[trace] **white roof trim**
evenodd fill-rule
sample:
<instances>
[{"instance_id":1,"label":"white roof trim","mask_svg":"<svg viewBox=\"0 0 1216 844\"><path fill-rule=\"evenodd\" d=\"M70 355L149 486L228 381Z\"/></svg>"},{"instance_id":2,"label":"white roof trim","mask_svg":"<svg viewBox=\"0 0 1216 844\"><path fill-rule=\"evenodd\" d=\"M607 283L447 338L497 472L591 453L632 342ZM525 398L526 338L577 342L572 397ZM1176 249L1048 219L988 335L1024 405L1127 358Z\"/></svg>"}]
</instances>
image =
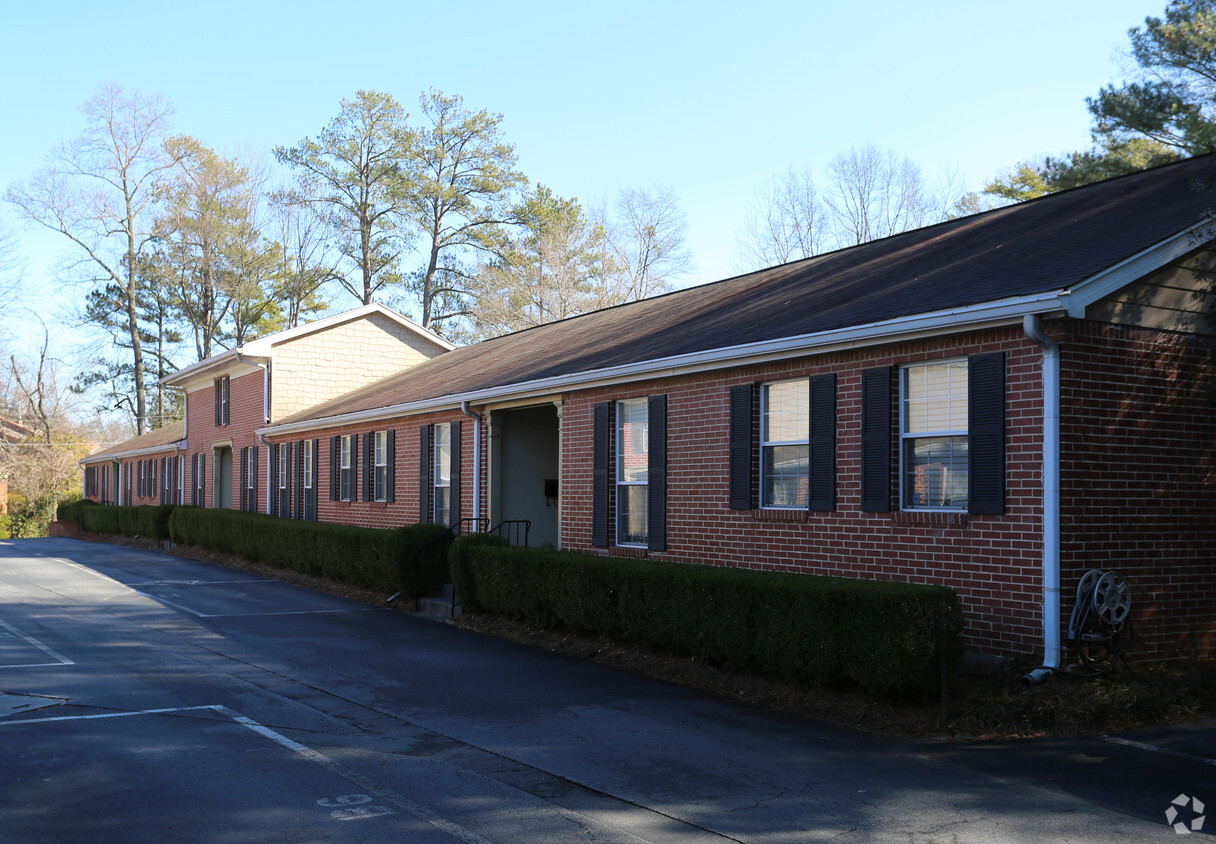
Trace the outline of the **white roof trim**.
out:
<instances>
[{"instance_id":1,"label":"white roof trim","mask_svg":"<svg viewBox=\"0 0 1216 844\"><path fill-rule=\"evenodd\" d=\"M79 460L77 465L84 465L88 463L117 462L123 459L161 453L170 450L184 451L187 447L187 440L183 438L179 440L170 441L157 446L153 446L102 455L89 455Z\"/></svg>"},{"instance_id":2,"label":"white roof trim","mask_svg":"<svg viewBox=\"0 0 1216 844\"><path fill-rule=\"evenodd\" d=\"M1070 317L1085 319L1086 308L1138 279L1195 249L1203 243L1216 237L1216 222L1205 220L1164 241L1160 242L1106 270L1083 281L1061 295L1061 299Z\"/></svg>"},{"instance_id":3,"label":"white roof trim","mask_svg":"<svg viewBox=\"0 0 1216 844\"><path fill-rule=\"evenodd\" d=\"M160 379L160 385L175 386L206 371L223 366L238 358L254 358L264 361L270 358L273 346L347 322L353 321L374 314L379 314L447 351L457 348L454 344L378 302L363 306L289 329L252 340L233 349L227 350L180 369Z\"/></svg>"},{"instance_id":4,"label":"white roof trim","mask_svg":"<svg viewBox=\"0 0 1216 844\"><path fill-rule=\"evenodd\" d=\"M464 400L474 405L544 396L575 388L582 389L693 373L887 343L957 331L1021 323L1026 314L1042 314L1063 310L1060 290L1036 295L1012 298L954 309L909 316L867 325L715 349L558 376L412 402L262 428L257 433L263 436L287 435L324 428L379 421L431 411L458 408Z\"/></svg>"}]
</instances>

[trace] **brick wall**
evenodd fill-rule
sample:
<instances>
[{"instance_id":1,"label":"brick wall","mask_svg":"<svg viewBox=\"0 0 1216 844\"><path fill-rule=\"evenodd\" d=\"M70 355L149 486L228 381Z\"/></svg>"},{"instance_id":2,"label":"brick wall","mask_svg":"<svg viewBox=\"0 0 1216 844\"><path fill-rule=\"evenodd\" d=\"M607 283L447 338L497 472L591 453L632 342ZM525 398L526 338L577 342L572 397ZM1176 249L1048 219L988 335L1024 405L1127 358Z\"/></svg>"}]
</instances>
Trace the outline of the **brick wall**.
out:
<instances>
[{"instance_id":1,"label":"brick wall","mask_svg":"<svg viewBox=\"0 0 1216 844\"><path fill-rule=\"evenodd\" d=\"M1094 323L1072 323L1062 338L1062 521L1065 613L1070 612L1079 576L1087 569L1118 570L1131 584L1132 618L1135 628L1134 655L1150 659L1216 655L1216 452L1216 384L1213 363L1216 340Z\"/></svg>"},{"instance_id":2,"label":"brick wall","mask_svg":"<svg viewBox=\"0 0 1216 844\"><path fill-rule=\"evenodd\" d=\"M259 371L229 378L229 425L216 425L214 389L211 385L189 392L186 399L187 432L185 500L191 501L190 489L194 479L190 470L190 455L205 454L204 490L206 507L215 506L215 491L213 487L215 472L215 446L231 442L232 452L231 500L233 508L240 507L240 453L242 448L256 446L260 449L258 461L258 512L266 512L266 447L257 439L256 430L265 426L264 409L264 374Z\"/></svg>"},{"instance_id":3,"label":"brick wall","mask_svg":"<svg viewBox=\"0 0 1216 844\"><path fill-rule=\"evenodd\" d=\"M659 394L668 395L668 491L667 552L650 556L751 568L941 584L958 589L967 610L966 644L973 650L1001 653L1036 650L1041 641L1040 531L1039 489L1038 350L1015 329L943 340L924 341L892 349L870 349L601 390L568 397L563 413L563 547L590 550L592 406L599 401ZM959 357L993 351L1007 353L1007 513L1003 516L965 516L935 513L870 513L861 511L860 478L861 372L868 368ZM732 386L831 373L837 376L837 494L834 512L729 510L729 391Z\"/></svg>"},{"instance_id":4,"label":"brick wall","mask_svg":"<svg viewBox=\"0 0 1216 844\"><path fill-rule=\"evenodd\" d=\"M309 433L307 438L318 440L317 496L319 521L378 528L393 528L419 522L421 513L420 496L421 443L420 428L431 424L460 421L461 425L461 517L473 517L473 420L458 411L417 416L405 419L323 429ZM367 467L363 447L364 434L391 429L395 432L395 446L392 466L395 478L395 500L391 502L366 501L364 492ZM358 438L357 478L358 500L351 502L330 500L333 467L331 453L331 437L353 435ZM271 443L298 442L306 437L270 437ZM458 516L453 512L452 521Z\"/></svg>"},{"instance_id":5,"label":"brick wall","mask_svg":"<svg viewBox=\"0 0 1216 844\"><path fill-rule=\"evenodd\" d=\"M1016 327L940 338L568 394L562 407L561 547L591 550L592 416L595 402L665 394L668 399L668 550L654 557L755 568L938 584L956 588L965 603L967 647L997 655L1042 652L1041 519L1041 351ZM1063 615L1066 624L1076 582L1087 568L1119 569L1132 581L1138 655L1153 657L1213 654L1213 550L1215 546L1216 463L1210 349L1190 338L1073 321L1054 321L1046 328L1061 343L1063 366ZM861 373L868 368L956 358L997 351L1006 353L1006 509L1003 515L862 512L860 491ZM729 391L732 386L831 373L836 376L837 419L836 508L829 513L729 509ZM452 410L405 419L321 430L309 435L317 440L319 520L385 528L419 520L419 426L461 421L462 516L473 516L473 420ZM232 439L236 485L241 446L259 445L259 511L266 510L268 450L253 433L261 426L261 372L232 380L232 425L216 429L210 387L188 397L190 452L206 451L210 484L213 442ZM365 502L362 435L391 427L395 432L395 502ZM360 436L357 503L330 501L331 437L342 433ZM300 436L275 438L275 442L298 442ZM896 478L892 478L892 501L898 502ZM898 409L893 401L892 428L897 426Z\"/></svg>"},{"instance_id":6,"label":"brick wall","mask_svg":"<svg viewBox=\"0 0 1216 844\"><path fill-rule=\"evenodd\" d=\"M662 554L623 548L622 553L755 568L949 585L960 593L966 612L965 640L970 650L995 654L1042 653L1041 523L1041 351L1014 328L727 371L723 374L668 379L568 396L563 412L563 547L590 550L592 408L595 402L658 394L668 395L668 550ZM1066 626L1080 574L1092 567L1121 570L1132 582L1137 655L1147 658L1213 655L1216 539L1216 439L1210 359L1205 345L1184 337L1059 320L1048 326L1063 348L1063 613ZM992 352L1006 353L1006 513L997 515L862 512L860 504L860 382L863 369ZM828 373L837 375L837 501L832 513L728 509L728 395L730 386Z\"/></svg>"}]
</instances>

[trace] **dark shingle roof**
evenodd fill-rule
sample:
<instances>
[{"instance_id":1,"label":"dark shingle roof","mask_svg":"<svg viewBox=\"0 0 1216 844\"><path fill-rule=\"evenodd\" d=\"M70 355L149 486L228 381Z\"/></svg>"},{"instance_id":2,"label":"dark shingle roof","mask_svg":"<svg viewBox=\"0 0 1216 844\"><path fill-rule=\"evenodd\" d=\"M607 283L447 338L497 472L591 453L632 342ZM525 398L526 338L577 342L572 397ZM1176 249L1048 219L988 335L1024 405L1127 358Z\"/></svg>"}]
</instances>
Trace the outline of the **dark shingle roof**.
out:
<instances>
[{"instance_id":1,"label":"dark shingle roof","mask_svg":"<svg viewBox=\"0 0 1216 844\"><path fill-rule=\"evenodd\" d=\"M185 422L177 421L143 435L93 453L84 458L81 462L92 462L105 458L123 455L135 451L162 448L167 451L175 443L185 437Z\"/></svg>"},{"instance_id":2,"label":"dark shingle roof","mask_svg":"<svg viewBox=\"0 0 1216 844\"><path fill-rule=\"evenodd\" d=\"M455 395L672 356L877 323L896 318L1066 289L1194 226L1216 199L1207 180L1216 175L1209 157L1196 158L749 274L591 313L463 347L277 423L286 424Z\"/></svg>"}]
</instances>

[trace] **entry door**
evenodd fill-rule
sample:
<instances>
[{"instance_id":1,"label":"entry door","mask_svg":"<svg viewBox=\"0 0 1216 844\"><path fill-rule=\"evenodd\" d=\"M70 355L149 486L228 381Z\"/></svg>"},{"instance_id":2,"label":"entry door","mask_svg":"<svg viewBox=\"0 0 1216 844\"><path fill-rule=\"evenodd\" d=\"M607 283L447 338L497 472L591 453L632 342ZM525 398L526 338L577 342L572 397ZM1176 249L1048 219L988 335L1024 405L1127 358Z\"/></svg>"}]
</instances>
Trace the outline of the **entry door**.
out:
<instances>
[{"instance_id":1,"label":"entry door","mask_svg":"<svg viewBox=\"0 0 1216 844\"><path fill-rule=\"evenodd\" d=\"M222 447L214 450L213 465L214 469L213 488L213 508L232 509L232 468L233 456L231 447Z\"/></svg>"}]
</instances>

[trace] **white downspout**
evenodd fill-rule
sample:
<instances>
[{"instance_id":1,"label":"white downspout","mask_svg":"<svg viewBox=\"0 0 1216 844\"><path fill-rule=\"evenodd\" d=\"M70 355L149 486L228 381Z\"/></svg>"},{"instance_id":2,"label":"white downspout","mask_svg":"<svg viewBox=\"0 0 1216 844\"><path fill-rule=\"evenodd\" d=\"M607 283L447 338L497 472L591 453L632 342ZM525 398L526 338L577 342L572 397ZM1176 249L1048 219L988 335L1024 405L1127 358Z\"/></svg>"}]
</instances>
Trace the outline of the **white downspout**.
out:
<instances>
[{"instance_id":1,"label":"white downspout","mask_svg":"<svg viewBox=\"0 0 1216 844\"><path fill-rule=\"evenodd\" d=\"M481 518L481 432L483 419L482 415L473 411L468 400L464 400L461 404L461 409L465 415L474 420L474 451L473 480L474 484L473 499L474 517Z\"/></svg>"},{"instance_id":2,"label":"white downspout","mask_svg":"<svg viewBox=\"0 0 1216 844\"><path fill-rule=\"evenodd\" d=\"M1032 685L1042 681L1061 665L1061 578L1060 523L1061 497L1060 477L1061 471L1060 444L1060 357L1058 345L1042 331L1037 314L1029 314L1024 317L1024 330L1027 337L1043 349L1042 369L1043 419L1042 424L1043 456L1042 460L1043 510L1042 540L1044 655L1042 667L1023 677L1023 685Z\"/></svg>"}]
</instances>

